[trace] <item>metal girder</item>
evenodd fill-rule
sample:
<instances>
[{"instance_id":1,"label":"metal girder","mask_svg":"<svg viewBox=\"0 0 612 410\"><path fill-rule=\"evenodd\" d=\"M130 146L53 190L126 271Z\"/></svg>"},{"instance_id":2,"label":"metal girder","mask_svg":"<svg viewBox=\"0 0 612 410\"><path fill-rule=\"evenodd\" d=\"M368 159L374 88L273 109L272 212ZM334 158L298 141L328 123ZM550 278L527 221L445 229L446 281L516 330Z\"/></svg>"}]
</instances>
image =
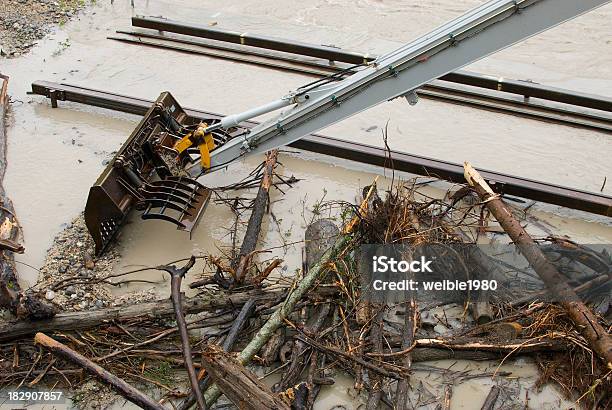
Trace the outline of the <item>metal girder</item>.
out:
<instances>
[{"instance_id":1,"label":"metal girder","mask_svg":"<svg viewBox=\"0 0 612 410\"><path fill-rule=\"evenodd\" d=\"M390 167L390 159L392 160L394 169L420 175L431 176L458 183L464 183L463 167L459 164L391 150L390 156L384 149L368 145L315 134L311 134L291 144L295 148L373 165ZM549 203L605 216L612 216L612 197L598 193L594 193L486 170L480 170L482 175L498 193L506 194ZM62 101L70 101L140 115L145 114L154 102L149 100L65 84L41 81L32 83L32 93ZM223 115L192 109L185 109L188 115L198 118L223 118ZM240 125L253 128L258 123L248 120Z\"/></svg>"},{"instance_id":2,"label":"metal girder","mask_svg":"<svg viewBox=\"0 0 612 410\"><path fill-rule=\"evenodd\" d=\"M604 4L608 0L493 0L477 8L400 48L375 60L351 76L340 81L295 91L296 103L294 107L285 111L277 117L254 128L251 133L243 138L234 139L210 153L212 167L221 166L250 153L259 153L291 143L302 137L380 103L403 95L431 81L504 48Z\"/></svg>"}]
</instances>

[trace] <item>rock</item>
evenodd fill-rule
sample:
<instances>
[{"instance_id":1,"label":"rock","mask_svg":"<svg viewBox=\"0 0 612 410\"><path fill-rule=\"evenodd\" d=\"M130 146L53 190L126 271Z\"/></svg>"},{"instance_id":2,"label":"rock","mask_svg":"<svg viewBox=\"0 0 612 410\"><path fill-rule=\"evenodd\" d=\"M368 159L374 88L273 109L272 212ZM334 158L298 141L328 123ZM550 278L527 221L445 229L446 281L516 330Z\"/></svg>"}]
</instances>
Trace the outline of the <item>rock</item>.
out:
<instances>
[{"instance_id":1,"label":"rock","mask_svg":"<svg viewBox=\"0 0 612 410\"><path fill-rule=\"evenodd\" d=\"M434 326L433 330L437 333L441 335L445 335L445 334L449 333L449 329L441 324L437 324L439 325Z\"/></svg>"},{"instance_id":2,"label":"rock","mask_svg":"<svg viewBox=\"0 0 612 410\"><path fill-rule=\"evenodd\" d=\"M520 335L522 331L522 327L519 323L515 322L503 322L505 323L500 323L494 326L492 334L493 333L499 341L508 341L516 339Z\"/></svg>"},{"instance_id":3,"label":"rock","mask_svg":"<svg viewBox=\"0 0 612 410\"><path fill-rule=\"evenodd\" d=\"M62 265L60 265L58 269L59 273L66 273L68 269L68 266L64 264Z\"/></svg>"},{"instance_id":4,"label":"rock","mask_svg":"<svg viewBox=\"0 0 612 410\"><path fill-rule=\"evenodd\" d=\"M65 289L65 293L68 295L76 294L76 290L74 286L69 286Z\"/></svg>"},{"instance_id":5,"label":"rock","mask_svg":"<svg viewBox=\"0 0 612 410\"><path fill-rule=\"evenodd\" d=\"M423 326L435 327L438 323L438 321L429 311L425 311L421 313L420 318L421 322Z\"/></svg>"},{"instance_id":6,"label":"rock","mask_svg":"<svg viewBox=\"0 0 612 410\"><path fill-rule=\"evenodd\" d=\"M71 294L70 297L71 299L75 299L77 298L77 294L75 293Z\"/></svg>"},{"instance_id":7,"label":"rock","mask_svg":"<svg viewBox=\"0 0 612 410\"><path fill-rule=\"evenodd\" d=\"M83 258L84 260L84 265L87 269L92 270L94 269L95 265L92 257L89 252L84 252Z\"/></svg>"},{"instance_id":8,"label":"rock","mask_svg":"<svg viewBox=\"0 0 612 410\"><path fill-rule=\"evenodd\" d=\"M454 318L450 318L452 319L449 319L448 323L452 328L456 330L463 329L464 325L460 320Z\"/></svg>"},{"instance_id":9,"label":"rock","mask_svg":"<svg viewBox=\"0 0 612 410\"><path fill-rule=\"evenodd\" d=\"M104 303L103 301L98 299L97 301L96 299L95 306L98 308L102 308L104 307Z\"/></svg>"},{"instance_id":10,"label":"rock","mask_svg":"<svg viewBox=\"0 0 612 410\"><path fill-rule=\"evenodd\" d=\"M86 300L82 300L84 301L81 301L80 306L82 308L86 308L88 306L88 302Z\"/></svg>"},{"instance_id":11,"label":"rock","mask_svg":"<svg viewBox=\"0 0 612 410\"><path fill-rule=\"evenodd\" d=\"M48 289L45 295L45 298L48 300L53 300L55 297L55 292L53 290L49 289L49 291Z\"/></svg>"}]
</instances>

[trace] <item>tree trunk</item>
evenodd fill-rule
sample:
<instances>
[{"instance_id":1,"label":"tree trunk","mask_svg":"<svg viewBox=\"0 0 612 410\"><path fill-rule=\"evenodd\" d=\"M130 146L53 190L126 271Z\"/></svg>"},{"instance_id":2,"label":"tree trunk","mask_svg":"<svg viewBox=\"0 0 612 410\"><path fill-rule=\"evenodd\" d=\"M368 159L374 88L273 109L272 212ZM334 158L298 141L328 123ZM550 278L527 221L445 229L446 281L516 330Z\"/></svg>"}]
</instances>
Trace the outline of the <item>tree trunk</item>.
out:
<instances>
[{"instance_id":1,"label":"tree trunk","mask_svg":"<svg viewBox=\"0 0 612 410\"><path fill-rule=\"evenodd\" d=\"M272 184L273 176L273 172L277 162L278 150L276 149L267 153L264 167L262 180L256 197L254 201L252 210L242 244L236 261L233 263L235 271L235 278L238 283L242 283L246 277L247 272L254 252L256 248L264 215L268 209L269 199L269 191Z\"/></svg>"},{"instance_id":2,"label":"tree trunk","mask_svg":"<svg viewBox=\"0 0 612 410\"><path fill-rule=\"evenodd\" d=\"M79 312L72 312L60 313L51 320L32 322L22 321L11 323L0 323L0 342L23 338L37 332L62 331L91 328L117 320L123 320L141 317L149 317L156 318L174 315L174 309L170 299L146 303ZM208 295L192 298L182 298L183 310L187 315L226 307L238 308L253 298L260 304L276 300L284 294L283 289L264 293L259 289L258 291L212 296Z\"/></svg>"},{"instance_id":3,"label":"tree trunk","mask_svg":"<svg viewBox=\"0 0 612 410\"><path fill-rule=\"evenodd\" d=\"M469 184L486 204L487 207L520 250L522 254L527 260L549 289L552 295L565 310L577 328L593 349L604 361L607 367L612 369L612 340L606 329L600 325L597 318L581 300L552 263L549 262L539 247L516 219L497 194L495 194L487 183L467 161L464 165L465 177Z\"/></svg>"}]
</instances>

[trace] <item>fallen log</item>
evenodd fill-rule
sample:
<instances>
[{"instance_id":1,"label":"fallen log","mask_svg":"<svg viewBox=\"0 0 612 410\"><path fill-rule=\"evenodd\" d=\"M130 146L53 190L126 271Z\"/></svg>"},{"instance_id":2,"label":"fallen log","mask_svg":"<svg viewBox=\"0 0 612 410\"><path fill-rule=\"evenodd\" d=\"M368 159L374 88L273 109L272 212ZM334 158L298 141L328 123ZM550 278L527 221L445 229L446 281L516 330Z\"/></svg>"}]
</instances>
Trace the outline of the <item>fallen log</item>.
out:
<instances>
[{"instance_id":1,"label":"fallen log","mask_svg":"<svg viewBox=\"0 0 612 410\"><path fill-rule=\"evenodd\" d=\"M263 176L258 191L257 195L254 201L252 210L242 244L237 259L233 262L232 267L235 272L235 281L239 284L243 282L245 278L257 244L264 215L268 209L269 201L269 191L273 181L273 173L277 162L278 150L276 149L267 153L265 163L263 169Z\"/></svg>"},{"instance_id":2,"label":"fallen log","mask_svg":"<svg viewBox=\"0 0 612 410\"><path fill-rule=\"evenodd\" d=\"M8 83L8 77L0 74L0 309L6 308L20 319L35 320L47 319L54 316L56 312L54 308L35 295L22 292L17 276L17 272L14 260L14 253L23 253L25 248L19 243L20 229L12 202L7 196L3 186L3 182L7 164L6 156L7 152L7 141L5 120L8 107L8 97L7 93Z\"/></svg>"},{"instance_id":3,"label":"fallen log","mask_svg":"<svg viewBox=\"0 0 612 410\"><path fill-rule=\"evenodd\" d=\"M137 318L159 318L174 315L174 309L170 299L153 302L145 303L87 311L60 313L50 320L33 322L23 321L4 323L0 323L0 342L4 342L22 338L32 335L38 332L64 331L91 328L115 321ZM229 294L204 295L192 298L182 298L183 310L186 314L195 314L203 311L219 309L229 307L240 307L253 297L260 304L276 301L286 293L283 289L263 293L261 290Z\"/></svg>"},{"instance_id":4,"label":"fallen log","mask_svg":"<svg viewBox=\"0 0 612 410\"><path fill-rule=\"evenodd\" d=\"M127 400L145 409L164 410L164 407L129 384L73 350L42 333L37 333L35 337L35 342L50 351L55 355L59 356L82 367L87 371L112 387Z\"/></svg>"},{"instance_id":5,"label":"fallen log","mask_svg":"<svg viewBox=\"0 0 612 410\"><path fill-rule=\"evenodd\" d=\"M226 352L217 346L213 345L209 345L203 352L203 364L206 370L226 397L240 409L249 410L271 409L284 410L290 410L289 405L278 395L273 392L251 372Z\"/></svg>"},{"instance_id":6,"label":"fallen log","mask_svg":"<svg viewBox=\"0 0 612 410\"><path fill-rule=\"evenodd\" d=\"M467 161L464 166L466 180L479 196L504 230L508 234L535 271L543 281L557 301L565 310L576 327L596 353L604 362L608 368L612 370L612 339L589 308L584 304L576 293L569 285L553 264L549 261L539 247L516 219L500 198L474 168Z\"/></svg>"},{"instance_id":7,"label":"fallen log","mask_svg":"<svg viewBox=\"0 0 612 410\"><path fill-rule=\"evenodd\" d=\"M283 327L278 329L262 349L261 353L259 355L261 362L264 366L271 366L279 357L281 351L286 341L286 329Z\"/></svg>"}]
</instances>

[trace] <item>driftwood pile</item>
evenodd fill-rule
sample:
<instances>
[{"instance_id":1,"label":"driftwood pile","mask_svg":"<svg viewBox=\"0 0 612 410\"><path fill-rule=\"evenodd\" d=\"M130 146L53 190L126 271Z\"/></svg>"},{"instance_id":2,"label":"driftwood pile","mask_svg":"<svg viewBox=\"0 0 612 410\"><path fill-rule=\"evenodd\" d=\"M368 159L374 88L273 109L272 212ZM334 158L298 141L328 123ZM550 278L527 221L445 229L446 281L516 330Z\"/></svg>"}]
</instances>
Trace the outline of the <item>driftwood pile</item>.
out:
<instances>
[{"instance_id":1,"label":"driftwood pile","mask_svg":"<svg viewBox=\"0 0 612 410\"><path fill-rule=\"evenodd\" d=\"M257 197L249 204L239 197L218 197L239 215L247 209L251 212L242 246L227 257L205 257L214 273L188 285L201 291L196 297L186 298L181 289L185 273L194 266L195 257L156 268L170 273L172 298L152 303L82 312L65 312L44 320L18 320L0 328L0 387L49 385L73 389L93 375L124 398L144 408L211 408L222 395L240 409L312 409L322 388L334 384L338 373L349 374L367 409L434 407L448 409L453 400L453 386L472 378L502 379L510 375L503 371L477 374L440 368L423 363L445 359L506 361L511 357L530 355L542 370L540 383L555 382L582 407L609 408L612 404L610 322L605 319L606 310L596 313L586 304L595 295L609 298L612 264L607 256L554 237L549 245L534 243L511 210L466 163L467 185L442 201L419 194L417 181L394 183L382 198L375 183L365 188L360 203L323 203L305 234L303 269L295 278L275 274L281 262L277 257L259 263L257 245L261 226L269 209L271 187L296 183L275 173L278 152L271 152L251 179L230 188L258 187ZM457 244L474 243L492 220L496 219L529 262L532 287L530 291L477 249L457 256L469 277L498 277L503 289L492 298L484 293L450 295L446 300L431 300L407 291L403 300L393 303L369 298L364 288L364 270L358 261L361 244L401 244L414 253L424 244L434 244L447 251ZM575 259L593 267L590 277L574 277L550 261L546 247L553 245L572 250ZM503 383L495 384L481 407L487 409L517 407L525 398L508 396ZM443 374L441 390L433 393L413 381L414 373L424 371ZM458 328L449 325L450 318L431 315L436 308L456 303L465 309ZM321 209L336 210L336 219L321 218ZM558 303L549 301L549 293L565 296ZM441 326L447 329L443 336L434 330Z\"/></svg>"}]
</instances>

